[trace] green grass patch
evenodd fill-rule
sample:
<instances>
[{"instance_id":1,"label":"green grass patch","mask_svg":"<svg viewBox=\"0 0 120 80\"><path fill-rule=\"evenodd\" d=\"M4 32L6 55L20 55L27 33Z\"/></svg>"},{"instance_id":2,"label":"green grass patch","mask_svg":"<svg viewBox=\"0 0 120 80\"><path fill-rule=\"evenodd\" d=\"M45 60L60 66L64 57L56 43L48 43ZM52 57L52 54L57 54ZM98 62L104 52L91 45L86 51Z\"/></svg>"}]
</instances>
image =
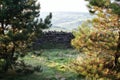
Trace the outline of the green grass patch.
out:
<instances>
[{"instance_id":1,"label":"green grass patch","mask_svg":"<svg viewBox=\"0 0 120 80\"><path fill-rule=\"evenodd\" d=\"M42 70L42 72L34 72L34 73L30 75L26 75L18 76L11 77L8 79L5 80L80 80L81 78L82 77L78 77L78 75L71 71L71 69L69 67L71 61L77 57L78 53L76 50L72 49L45 49L43 50L37 50L39 51L36 51L40 53L40 56L32 55L32 52L30 52L30 55L28 55L22 59L26 62L26 63L31 65L34 66L41 66Z\"/></svg>"}]
</instances>

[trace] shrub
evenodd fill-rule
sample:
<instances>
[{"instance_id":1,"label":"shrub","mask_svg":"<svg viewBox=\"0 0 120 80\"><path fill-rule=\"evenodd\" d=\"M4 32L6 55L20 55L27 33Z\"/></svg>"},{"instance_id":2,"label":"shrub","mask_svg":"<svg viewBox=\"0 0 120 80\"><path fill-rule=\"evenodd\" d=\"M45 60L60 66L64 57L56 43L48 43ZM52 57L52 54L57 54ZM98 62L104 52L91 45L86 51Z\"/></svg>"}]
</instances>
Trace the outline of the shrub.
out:
<instances>
[{"instance_id":1,"label":"shrub","mask_svg":"<svg viewBox=\"0 0 120 80\"><path fill-rule=\"evenodd\" d=\"M119 13L118 15L116 11L114 15L114 10L118 10L119 11L118 7L120 7L120 6L117 5L117 9L112 7L113 8L108 7L111 3L108 5L104 7L104 4L103 6L95 5L100 3L96 0L92 0L97 2L95 3L97 4L91 4L89 8L94 9L95 11L96 17L89 21L86 22L88 23L83 23L78 30L79 31L74 31L73 33L75 37L71 42L71 43L76 49L80 51L81 54L85 54L85 56L83 57L79 57L74 61L72 63L71 68L76 72L85 76L86 76L86 78L94 80L99 79L106 80L119 80L120 78L120 63L119 59L120 55L119 49L120 51L120 33L119 26L120 28L119 21ZM101 2L100 5L102 5Z\"/></svg>"}]
</instances>

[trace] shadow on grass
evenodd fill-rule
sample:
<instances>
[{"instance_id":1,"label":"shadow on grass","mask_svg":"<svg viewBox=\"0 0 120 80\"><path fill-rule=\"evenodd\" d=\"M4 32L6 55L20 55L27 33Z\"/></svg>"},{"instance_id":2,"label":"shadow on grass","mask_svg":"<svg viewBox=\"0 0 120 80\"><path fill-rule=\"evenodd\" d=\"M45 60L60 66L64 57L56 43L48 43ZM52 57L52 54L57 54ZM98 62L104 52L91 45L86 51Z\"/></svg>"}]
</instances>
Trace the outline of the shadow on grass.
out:
<instances>
[{"instance_id":1,"label":"shadow on grass","mask_svg":"<svg viewBox=\"0 0 120 80\"><path fill-rule=\"evenodd\" d=\"M46 68L49 70L45 71L43 69L43 72L35 72L32 74L25 75L27 74L19 75L12 75L14 76L10 75L8 75L10 76L6 75L2 78L0 80L83 80L83 78L81 75L80 77L76 74L72 72L68 71L64 71L58 70L53 67L54 68L46 66Z\"/></svg>"},{"instance_id":2,"label":"shadow on grass","mask_svg":"<svg viewBox=\"0 0 120 80\"><path fill-rule=\"evenodd\" d=\"M27 63L28 63L34 66L39 65L41 65L42 69L42 72L34 72L33 74L25 75L27 74L18 75L8 76L8 78L5 74L4 76L4 79L0 79L1 80L83 80L83 76L79 76L75 73L72 71L71 70L69 67L71 61L75 58L76 58L77 54L78 54L75 50L71 49L46 49L42 51L41 56L30 55L26 56L23 60Z\"/></svg>"}]
</instances>

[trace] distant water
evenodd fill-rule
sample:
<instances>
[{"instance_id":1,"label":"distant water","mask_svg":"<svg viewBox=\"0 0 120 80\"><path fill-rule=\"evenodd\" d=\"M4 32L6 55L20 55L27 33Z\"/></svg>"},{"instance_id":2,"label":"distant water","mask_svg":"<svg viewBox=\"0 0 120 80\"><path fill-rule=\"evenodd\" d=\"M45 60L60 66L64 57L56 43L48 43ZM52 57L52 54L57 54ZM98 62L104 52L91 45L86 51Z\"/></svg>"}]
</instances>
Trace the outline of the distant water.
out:
<instances>
[{"instance_id":1,"label":"distant water","mask_svg":"<svg viewBox=\"0 0 120 80\"><path fill-rule=\"evenodd\" d=\"M94 16L92 16L88 13L74 12L52 12L53 17L52 18L52 27L46 30L50 30L54 31L52 30L63 31L68 31L68 32L78 28L78 26L80 26L82 22L88 20L86 19L90 19ZM46 16L50 13L46 12L41 12L40 15L41 18L45 18L45 16Z\"/></svg>"}]
</instances>

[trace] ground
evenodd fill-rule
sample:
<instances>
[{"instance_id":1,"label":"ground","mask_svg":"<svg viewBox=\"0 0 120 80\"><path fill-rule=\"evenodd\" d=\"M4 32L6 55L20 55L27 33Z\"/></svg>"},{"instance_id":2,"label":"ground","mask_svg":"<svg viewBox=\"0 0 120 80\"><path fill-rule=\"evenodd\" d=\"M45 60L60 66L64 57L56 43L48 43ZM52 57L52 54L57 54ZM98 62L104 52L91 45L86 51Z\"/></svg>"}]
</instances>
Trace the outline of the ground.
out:
<instances>
[{"instance_id":1,"label":"ground","mask_svg":"<svg viewBox=\"0 0 120 80\"><path fill-rule=\"evenodd\" d=\"M33 53L32 55L33 51L29 52L29 55L28 55L22 59L28 64L31 64L33 66L41 66L41 71L39 72L35 72L32 74L26 75L22 75L16 76L16 75L12 77L11 76L6 78L7 79L2 79L5 80L82 80L82 77L78 75L73 71L71 70L69 66L70 66L71 61L75 59L79 54L78 53L75 49L44 49L36 51L36 53L40 53L39 56L33 55Z\"/></svg>"}]
</instances>

